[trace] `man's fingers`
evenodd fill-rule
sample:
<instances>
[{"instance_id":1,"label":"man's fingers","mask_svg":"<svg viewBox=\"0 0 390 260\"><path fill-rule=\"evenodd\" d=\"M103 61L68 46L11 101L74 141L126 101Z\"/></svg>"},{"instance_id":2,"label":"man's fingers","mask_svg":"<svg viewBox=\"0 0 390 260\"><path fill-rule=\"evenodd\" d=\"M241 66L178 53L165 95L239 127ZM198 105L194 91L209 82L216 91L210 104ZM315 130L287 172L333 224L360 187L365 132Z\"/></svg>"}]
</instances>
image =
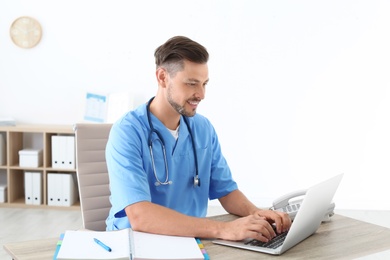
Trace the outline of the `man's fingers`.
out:
<instances>
[{"instance_id":1,"label":"man's fingers","mask_svg":"<svg viewBox=\"0 0 390 260\"><path fill-rule=\"evenodd\" d=\"M266 220L262 218L257 220L253 223L251 229L258 234L256 235L259 236L269 239L269 240L275 237L276 235L274 230L267 220Z\"/></svg>"}]
</instances>

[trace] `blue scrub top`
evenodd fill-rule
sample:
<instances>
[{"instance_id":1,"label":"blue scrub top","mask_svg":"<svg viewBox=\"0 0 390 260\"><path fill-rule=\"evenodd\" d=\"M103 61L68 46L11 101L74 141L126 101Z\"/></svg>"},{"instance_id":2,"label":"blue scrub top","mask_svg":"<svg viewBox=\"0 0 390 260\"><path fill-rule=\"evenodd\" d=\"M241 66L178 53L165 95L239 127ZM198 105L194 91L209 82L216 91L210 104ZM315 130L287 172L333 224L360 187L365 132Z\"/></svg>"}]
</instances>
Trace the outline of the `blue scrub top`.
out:
<instances>
[{"instance_id":1,"label":"blue scrub top","mask_svg":"<svg viewBox=\"0 0 390 260\"><path fill-rule=\"evenodd\" d=\"M152 124L162 137L165 145L169 176L170 185L155 185L156 179L153 171L148 141L150 128L147 117L146 103L134 110L128 113L115 123L111 130L106 148L106 157L109 174L111 195L110 199L112 206L106 222L108 230L116 230L131 227L124 210L129 205L143 201L149 201L172 209L190 216L205 217L207 212L208 201L222 197L237 189L237 185L232 177L230 169L222 153L215 130L208 119L198 114L187 119L193 134L197 153L199 168L200 187L194 187L195 165L191 138L182 116L180 120L179 136L177 141L164 125L151 113ZM163 154L161 146L155 139L159 137L153 133L153 152L157 175L160 181L165 181L166 177Z\"/></svg>"}]
</instances>

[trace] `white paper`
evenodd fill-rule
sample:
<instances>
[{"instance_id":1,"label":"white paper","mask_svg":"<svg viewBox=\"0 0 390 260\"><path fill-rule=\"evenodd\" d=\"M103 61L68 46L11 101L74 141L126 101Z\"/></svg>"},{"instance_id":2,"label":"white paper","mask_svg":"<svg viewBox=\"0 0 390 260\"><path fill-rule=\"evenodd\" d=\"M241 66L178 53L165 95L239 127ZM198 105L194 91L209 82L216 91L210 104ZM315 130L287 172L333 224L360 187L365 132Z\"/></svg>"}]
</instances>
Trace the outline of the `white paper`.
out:
<instances>
[{"instance_id":1,"label":"white paper","mask_svg":"<svg viewBox=\"0 0 390 260\"><path fill-rule=\"evenodd\" d=\"M65 259L129 259L129 233L127 229L116 231L75 231L69 230L65 232L65 235L57 257L58 260ZM111 252L107 251L95 242L93 238L96 238L111 248Z\"/></svg>"},{"instance_id":2,"label":"white paper","mask_svg":"<svg viewBox=\"0 0 390 260\"><path fill-rule=\"evenodd\" d=\"M171 236L152 234L140 232L133 231L134 245L134 251L135 259L205 259L195 239L191 237L185 237Z\"/></svg>"}]
</instances>

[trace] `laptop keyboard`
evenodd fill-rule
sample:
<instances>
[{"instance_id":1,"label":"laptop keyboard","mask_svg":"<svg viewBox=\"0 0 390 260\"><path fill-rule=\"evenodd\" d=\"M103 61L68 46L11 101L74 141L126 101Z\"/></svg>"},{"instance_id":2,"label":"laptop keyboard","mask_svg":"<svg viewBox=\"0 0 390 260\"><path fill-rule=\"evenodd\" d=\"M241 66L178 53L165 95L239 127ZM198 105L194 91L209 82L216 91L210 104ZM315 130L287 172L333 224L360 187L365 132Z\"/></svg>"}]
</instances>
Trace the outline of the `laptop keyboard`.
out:
<instances>
[{"instance_id":1,"label":"laptop keyboard","mask_svg":"<svg viewBox=\"0 0 390 260\"><path fill-rule=\"evenodd\" d=\"M244 244L248 245L262 247L275 249L282 245L286 237L288 232L284 232L284 233L279 234L271 240L267 242L263 242L255 239L249 241Z\"/></svg>"}]
</instances>

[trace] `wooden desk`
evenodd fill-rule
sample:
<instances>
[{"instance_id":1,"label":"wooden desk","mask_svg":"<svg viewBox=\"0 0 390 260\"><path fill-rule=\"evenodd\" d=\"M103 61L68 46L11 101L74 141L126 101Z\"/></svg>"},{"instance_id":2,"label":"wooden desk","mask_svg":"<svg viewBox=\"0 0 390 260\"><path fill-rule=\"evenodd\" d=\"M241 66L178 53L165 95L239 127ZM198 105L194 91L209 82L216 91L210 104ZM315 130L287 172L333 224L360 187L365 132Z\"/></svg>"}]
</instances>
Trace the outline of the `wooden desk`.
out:
<instances>
[{"instance_id":1,"label":"wooden desk","mask_svg":"<svg viewBox=\"0 0 390 260\"><path fill-rule=\"evenodd\" d=\"M315 234L289 250L282 255L276 257L279 259L351 259L390 249L390 229L338 215L335 215L330 222L323 223ZM52 260L59 237L55 238L6 244L4 248L11 256L14 260ZM235 259L275 259L275 256L213 244L210 240L202 240L203 243L211 259ZM210 218L225 221L231 220L237 217L230 215L215 216Z\"/></svg>"}]
</instances>

